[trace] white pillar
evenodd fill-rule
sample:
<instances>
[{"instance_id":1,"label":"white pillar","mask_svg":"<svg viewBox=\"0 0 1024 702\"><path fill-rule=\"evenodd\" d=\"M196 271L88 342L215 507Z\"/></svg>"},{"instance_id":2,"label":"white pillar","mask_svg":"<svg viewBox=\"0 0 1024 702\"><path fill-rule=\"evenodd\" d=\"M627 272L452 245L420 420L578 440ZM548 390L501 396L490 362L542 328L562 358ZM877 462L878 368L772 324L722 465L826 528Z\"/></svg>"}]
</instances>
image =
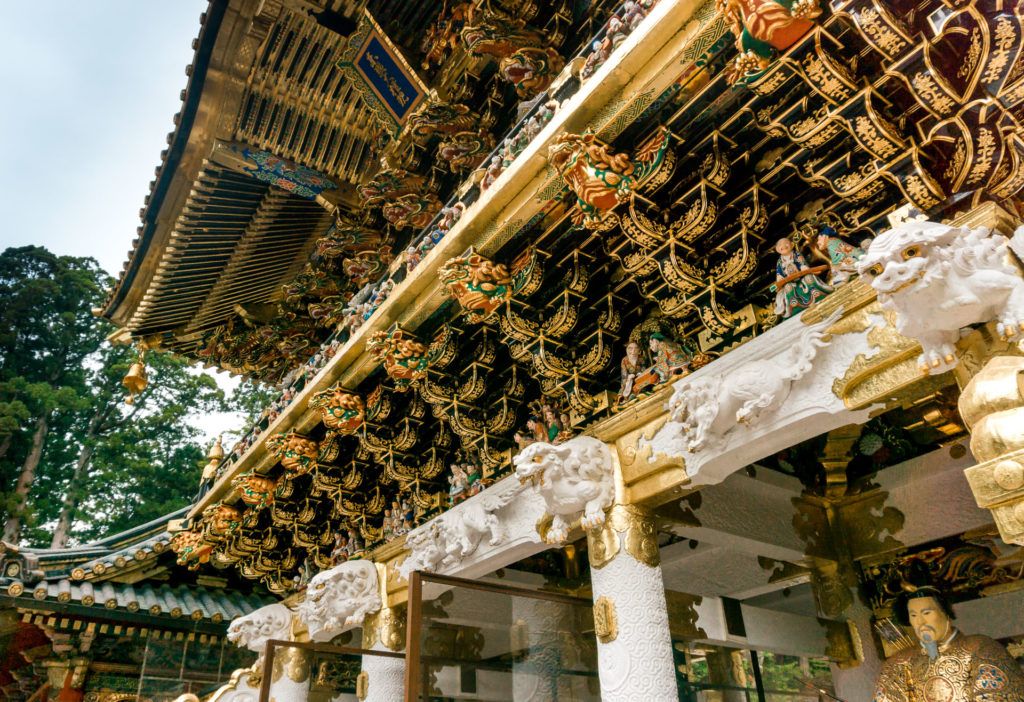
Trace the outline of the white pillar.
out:
<instances>
[{"instance_id":1,"label":"white pillar","mask_svg":"<svg viewBox=\"0 0 1024 702\"><path fill-rule=\"evenodd\" d=\"M406 659L387 656L363 655L362 660L361 680L356 691L361 687L365 689L364 702L399 702L404 699L404 687L406 667ZM396 653L401 651L405 644L405 612L384 607L377 612L366 617L363 624L363 648L372 651L381 651L387 653Z\"/></svg>"},{"instance_id":2,"label":"white pillar","mask_svg":"<svg viewBox=\"0 0 1024 702\"><path fill-rule=\"evenodd\" d=\"M651 515L633 506L616 505L611 508L604 527L588 533L592 588L595 605L595 624L598 631L598 664L602 702L677 702L678 697L665 594L654 522Z\"/></svg>"},{"instance_id":3,"label":"white pillar","mask_svg":"<svg viewBox=\"0 0 1024 702\"><path fill-rule=\"evenodd\" d=\"M549 702L569 696L561 693L571 682L559 680L558 672L561 667L562 637L558 632L570 632L571 607L563 603L524 597L515 597L512 601L512 614L514 630L521 639L513 643L522 647L522 657L514 662L512 684L514 702Z\"/></svg>"},{"instance_id":4,"label":"white pillar","mask_svg":"<svg viewBox=\"0 0 1024 702\"><path fill-rule=\"evenodd\" d=\"M365 702L400 702L404 696L405 659L381 656L363 655L362 671L366 674L366 693ZM378 642L369 650L392 652Z\"/></svg>"},{"instance_id":5,"label":"white pillar","mask_svg":"<svg viewBox=\"0 0 1024 702\"><path fill-rule=\"evenodd\" d=\"M275 647L269 695L269 699L279 702L286 700L290 702L306 702L309 692L311 674L310 667L310 655L307 651L288 646Z\"/></svg>"}]
</instances>

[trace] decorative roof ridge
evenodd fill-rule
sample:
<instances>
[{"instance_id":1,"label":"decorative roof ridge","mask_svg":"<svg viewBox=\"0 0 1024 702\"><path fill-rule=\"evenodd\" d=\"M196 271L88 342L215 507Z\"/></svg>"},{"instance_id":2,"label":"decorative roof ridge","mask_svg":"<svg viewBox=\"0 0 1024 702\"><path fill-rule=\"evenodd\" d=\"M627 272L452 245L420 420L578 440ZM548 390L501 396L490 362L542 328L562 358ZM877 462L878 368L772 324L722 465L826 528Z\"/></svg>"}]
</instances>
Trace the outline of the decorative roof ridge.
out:
<instances>
[{"instance_id":1,"label":"decorative roof ridge","mask_svg":"<svg viewBox=\"0 0 1024 702\"><path fill-rule=\"evenodd\" d=\"M109 318L132 284L141 262L155 233L156 219L175 171L188 143L198 110L214 45L230 0L210 0L207 8L200 16L200 31L193 43L195 50L192 61L186 68L188 80L181 94L183 108L174 116L175 128L168 135L168 148L161 152L161 161L156 168L156 177L150 184L150 190L140 211L141 225L118 279L112 288L103 306L101 316Z\"/></svg>"},{"instance_id":2,"label":"decorative roof ridge","mask_svg":"<svg viewBox=\"0 0 1024 702\"><path fill-rule=\"evenodd\" d=\"M0 593L16 600L16 606L23 609L43 608L45 604L105 609L152 617L180 619L183 624L190 621L222 625L237 617L279 600L269 595L250 594L244 595L225 588L211 588L198 585L142 582L134 584L113 582L105 582L101 584L77 583L67 578L41 581L32 585L17 579L2 577L0 581Z\"/></svg>"}]
</instances>

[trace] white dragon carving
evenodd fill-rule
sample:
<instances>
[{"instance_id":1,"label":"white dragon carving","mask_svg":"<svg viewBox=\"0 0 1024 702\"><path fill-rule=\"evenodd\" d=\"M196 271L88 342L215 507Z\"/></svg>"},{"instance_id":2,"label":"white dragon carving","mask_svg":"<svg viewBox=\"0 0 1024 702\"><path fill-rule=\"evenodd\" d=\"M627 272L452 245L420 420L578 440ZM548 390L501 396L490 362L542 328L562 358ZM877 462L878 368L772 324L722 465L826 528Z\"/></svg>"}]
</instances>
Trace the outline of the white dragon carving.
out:
<instances>
[{"instance_id":1,"label":"white dragon carving","mask_svg":"<svg viewBox=\"0 0 1024 702\"><path fill-rule=\"evenodd\" d=\"M545 502L547 512L552 515L553 521L546 537L547 543L560 544L566 540L572 522L579 517L582 529L589 529L602 525L605 520L604 510L611 505L614 495L612 458L608 447L598 439L586 436L578 436L558 445L540 442L527 446L514 459L517 477L521 483L533 482Z\"/></svg>"},{"instance_id":2,"label":"white dragon carving","mask_svg":"<svg viewBox=\"0 0 1024 702\"><path fill-rule=\"evenodd\" d=\"M1020 256L1024 237L1020 228L1011 240L984 227L972 229L924 221L906 221L876 237L858 264L858 272L874 289L882 306L897 313L896 328L904 335L918 341L924 350L919 360L922 369L932 374L942 373L957 365L955 347L961 328L996 320L998 333L1008 339L1024 339L1024 281L1010 254L1011 246Z\"/></svg>"},{"instance_id":3,"label":"white dragon carving","mask_svg":"<svg viewBox=\"0 0 1024 702\"><path fill-rule=\"evenodd\" d=\"M244 616L234 619L228 628L227 639L239 647L244 647L251 651L262 655L268 640L289 640L291 632L292 613L284 604L275 603L260 608Z\"/></svg>"},{"instance_id":4,"label":"white dragon carving","mask_svg":"<svg viewBox=\"0 0 1024 702\"><path fill-rule=\"evenodd\" d=\"M789 396L792 385L810 372L819 348L827 345L826 331L841 315L837 312L824 321L806 327L784 353L769 358L755 359L727 372L677 381L667 405L671 422L678 423L687 440L686 449L692 453L718 445L730 430L740 424L751 424L761 416L778 410Z\"/></svg>"},{"instance_id":5,"label":"white dragon carving","mask_svg":"<svg viewBox=\"0 0 1024 702\"><path fill-rule=\"evenodd\" d=\"M361 624L367 615L380 609L381 603L376 566L369 560L350 560L314 576L308 584L304 601L298 605L298 615L307 625L311 639L315 641L327 641L347 629Z\"/></svg>"},{"instance_id":6,"label":"white dragon carving","mask_svg":"<svg viewBox=\"0 0 1024 702\"><path fill-rule=\"evenodd\" d=\"M496 512L507 505L519 494L521 486L512 483L511 488L501 485L485 491L454 507L422 528L410 533L405 542L411 553L398 569L404 578L416 570L431 572L452 567L476 552L486 536L490 546L497 546L506 538Z\"/></svg>"}]
</instances>

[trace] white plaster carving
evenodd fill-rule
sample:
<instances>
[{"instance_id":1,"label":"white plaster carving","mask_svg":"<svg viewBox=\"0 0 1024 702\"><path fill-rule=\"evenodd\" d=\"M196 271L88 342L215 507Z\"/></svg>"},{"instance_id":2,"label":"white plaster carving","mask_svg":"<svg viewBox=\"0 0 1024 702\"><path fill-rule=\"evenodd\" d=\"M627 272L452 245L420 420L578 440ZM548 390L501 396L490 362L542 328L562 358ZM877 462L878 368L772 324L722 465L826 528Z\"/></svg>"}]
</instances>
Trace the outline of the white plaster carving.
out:
<instances>
[{"instance_id":1,"label":"white plaster carving","mask_svg":"<svg viewBox=\"0 0 1024 702\"><path fill-rule=\"evenodd\" d=\"M209 702L257 702L260 691L259 686L250 683L251 669L238 669L232 674L229 682L217 690L209 700Z\"/></svg>"},{"instance_id":2,"label":"white plaster carving","mask_svg":"<svg viewBox=\"0 0 1024 702\"><path fill-rule=\"evenodd\" d=\"M405 579L413 571L435 572L441 569L451 569L476 552L485 538L488 545L494 547L501 545L507 536L501 521L496 513L510 503L521 491L521 486L512 481L502 482L457 505L422 527L410 533L405 542L411 553L399 567L399 572Z\"/></svg>"},{"instance_id":3,"label":"white plaster carving","mask_svg":"<svg viewBox=\"0 0 1024 702\"><path fill-rule=\"evenodd\" d=\"M1024 339L1024 280L1010 258L1010 240L984 227L973 229L923 221L906 221L878 236L858 263L858 272L874 289L882 306L897 313L896 326L900 333L918 341L924 349L918 363L932 375L944 372L957 365L955 346L962 328L996 319L998 332L1006 337ZM1014 238L1014 250L1021 250L1024 233L1019 229Z\"/></svg>"},{"instance_id":4,"label":"white plaster carving","mask_svg":"<svg viewBox=\"0 0 1024 702\"><path fill-rule=\"evenodd\" d=\"M591 568L591 575L594 600L604 595L614 603L618 625L618 636L609 643L598 643L598 665L602 700L606 702L633 702L640 700L671 702L678 699L664 585L660 567L651 567L638 561L623 549L610 563L601 568Z\"/></svg>"},{"instance_id":5,"label":"white plaster carving","mask_svg":"<svg viewBox=\"0 0 1024 702\"><path fill-rule=\"evenodd\" d=\"M361 624L366 615L380 609L381 603L376 566L370 561L362 560L350 560L314 576L307 586L305 600L298 605L298 615L306 625L312 641L328 641L344 631Z\"/></svg>"},{"instance_id":6,"label":"white plaster carving","mask_svg":"<svg viewBox=\"0 0 1024 702\"><path fill-rule=\"evenodd\" d=\"M554 518L547 536L548 543L559 544L566 540L571 523L579 517L581 528L587 529L602 525L605 519L604 510L611 504L614 494L612 457L608 446L596 438L579 435L560 445L538 442L525 447L514 459L517 478L522 482L533 482L545 502L547 511Z\"/></svg>"},{"instance_id":7,"label":"white plaster carving","mask_svg":"<svg viewBox=\"0 0 1024 702\"><path fill-rule=\"evenodd\" d=\"M814 339L832 320L811 326L803 323L800 316L789 319L675 383L669 418L650 440L641 437L636 450L641 457L649 451L652 458L667 457L682 462L694 486L717 484L743 466L809 438L847 424L867 422L870 409L850 410L832 390L836 379L842 378L857 356L870 357L880 352L867 339L871 329L887 324L882 314L868 314L869 329L835 336L826 346ZM703 408L687 390L691 385L707 383L719 388L714 409ZM752 369L764 374L775 373L797 378L778 382L749 373ZM736 421L736 415L752 400L745 422ZM694 450L689 447L695 439L701 448ZM691 396L694 419L689 421ZM750 387L744 387L743 378L749 379Z\"/></svg>"},{"instance_id":8,"label":"white plaster carving","mask_svg":"<svg viewBox=\"0 0 1024 702\"><path fill-rule=\"evenodd\" d=\"M799 337L792 341L786 354L756 359L732 370L728 374L708 375L690 382L685 378L675 383L674 391L667 405L671 421L679 423L688 440L687 451L692 452L717 446L728 432L738 425L756 423L760 417L777 411L789 396L792 384L810 373L819 348L827 344L825 330L841 316L838 312L829 318L815 325L805 326Z\"/></svg>"},{"instance_id":9,"label":"white plaster carving","mask_svg":"<svg viewBox=\"0 0 1024 702\"><path fill-rule=\"evenodd\" d=\"M258 609L247 615L234 619L229 626L227 634L228 640L240 647L244 647L253 652L262 655L268 640L290 640L292 613L284 604L275 603Z\"/></svg>"}]
</instances>

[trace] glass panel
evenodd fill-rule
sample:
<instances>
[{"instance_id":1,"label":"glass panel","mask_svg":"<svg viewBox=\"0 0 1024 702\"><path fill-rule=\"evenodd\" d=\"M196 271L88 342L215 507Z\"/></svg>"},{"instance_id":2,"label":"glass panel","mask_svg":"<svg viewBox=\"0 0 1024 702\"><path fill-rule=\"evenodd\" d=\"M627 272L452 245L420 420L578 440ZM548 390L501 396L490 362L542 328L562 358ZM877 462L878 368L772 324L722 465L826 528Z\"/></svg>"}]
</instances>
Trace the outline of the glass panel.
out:
<instances>
[{"instance_id":1,"label":"glass panel","mask_svg":"<svg viewBox=\"0 0 1024 702\"><path fill-rule=\"evenodd\" d=\"M760 702L750 651L700 644L677 642L674 647L677 666L681 702ZM815 702L833 699L834 692L829 664L826 659L804 658L766 652L757 652L764 693L763 702Z\"/></svg>"},{"instance_id":2,"label":"glass panel","mask_svg":"<svg viewBox=\"0 0 1024 702\"><path fill-rule=\"evenodd\" d=\"M142 647L137 677L131 684L131 689L122 691L135 693L138 698L150 702L169 702L184 693L191 693L201 697L214 691L227 681L234 669L251 665L254 656L250 652L239 649L226 640L195 636L191 640L185 635L165 637L154 634L148 637ZM103 662L114 670L119 659L116 649L108 648L103 651ZM138 642L125 641L134 648L139 646Z\"/></svg>"},{"instance_id":3,"label":"glass panel","mask_svg":"<svg viewBox=\"0 0 1024 702\"><path fill-rule=\"evenodd\" d=\"M564 702L600 701L592 608L590 600L503 586L423 575L422 586L424 594L418 623L409 621L418 633L419 699L439 702L451 700L508 701L554 699Z\"/></svg>"}]
</instances>

